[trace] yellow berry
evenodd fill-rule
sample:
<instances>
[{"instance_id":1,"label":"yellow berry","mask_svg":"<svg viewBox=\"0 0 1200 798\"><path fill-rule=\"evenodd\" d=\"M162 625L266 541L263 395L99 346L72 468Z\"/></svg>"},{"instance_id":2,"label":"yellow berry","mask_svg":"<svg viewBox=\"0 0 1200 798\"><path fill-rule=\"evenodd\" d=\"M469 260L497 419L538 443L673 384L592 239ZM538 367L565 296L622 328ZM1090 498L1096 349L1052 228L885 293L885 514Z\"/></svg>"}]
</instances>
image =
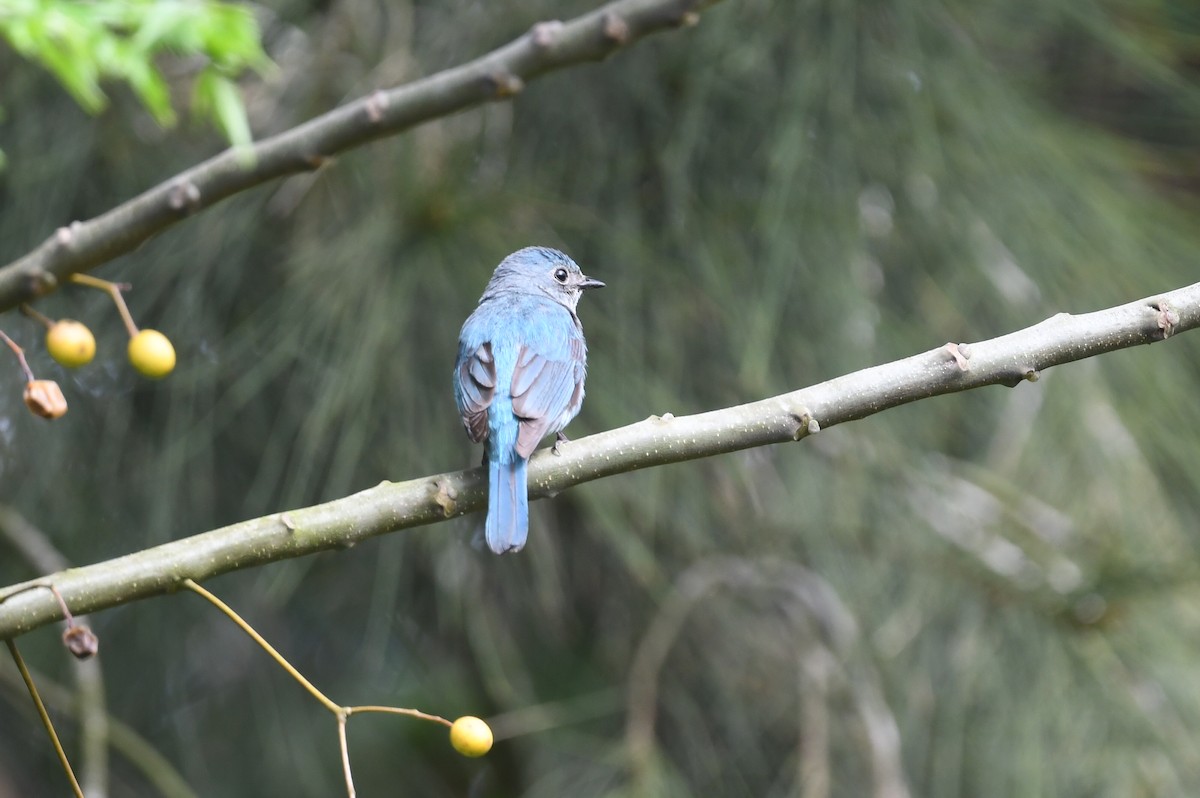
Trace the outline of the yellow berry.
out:
<instances>
[{"instance_id":1,"label":"yellow berry","mask_svg":"<svg viewBox=\"0 0 1200 798\"><path fill-rule=\"evenodd\" d=\"M481 757L489 751L493 743L493 736L490 728L483 720L472 716L463 716L454 721L450 731L450 741L455 750L466 757Z\"/></svg>"},{"instance_id":2,"label":"yellow berry","mask_svg":"<svg viewBox=\"0 0 1200 798\"><path fill-rule=\"evenodd\" d=\"M135 369L145 376L156 379L163 377L172 371L176 362L175 351L169 339L162 333L152 329L143 329L130 339L128 349L128 357Z\"/></svg>"},{"instance_id":3,"label":"yellow berry","mask_svg":"<svg viewBox=\"0 0 1200 798\"><path fill-rule=\"evenodd\" d=\"M71 368L83 366L93 359L96 349L96 343L93 335L87 326L77 321L64 319L56 322L49 329L46 336L46 346L51 356L61 365Z\"/></svg>"}]
</instances>

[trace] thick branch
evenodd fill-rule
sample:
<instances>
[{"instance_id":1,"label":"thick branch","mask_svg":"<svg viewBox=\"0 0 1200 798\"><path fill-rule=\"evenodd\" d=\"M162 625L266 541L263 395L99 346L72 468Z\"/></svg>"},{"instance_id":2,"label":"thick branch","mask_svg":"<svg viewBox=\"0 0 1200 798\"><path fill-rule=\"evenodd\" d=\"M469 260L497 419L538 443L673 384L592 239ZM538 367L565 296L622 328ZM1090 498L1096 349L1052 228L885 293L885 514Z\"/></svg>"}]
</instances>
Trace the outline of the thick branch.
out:
<instances>
[{"instance_id":1,"label":"thick branch","mask_svg":"<svg viewBox=\"0 0 1200 798\"><path fill-rule=\"evenodd\" d=\"M606 57L618 49L654 32L695 23L700 11L719 0L618 0L568 22L542 22L518 39L475 60L391 90L382 90L241 150L227 150L91 220L66 225L31 252L0 269L0 312L53 289L68 275L87 270L130 251L170 225L229 196L283 176L317 169L335 154L487 101L507 98L521 91L525 82L555 69Z\"/></svg>"},{"instance_id":2,"label":"thick branch","mask_svg":"<svg viewBox=\"0 0 1200 798\"><path fill-rule=\"evenodd\" d=\"M802 390L742 405L684 417L660 416L560 446L559 456L543 450L530 459L530 495L539 499L583 482L619 473L775 443L798 440L819 430L919 399L996 384L1014 386L1049 367L1140 344L1147 344L1200 325L1200 282L1166 294L1083 315L1060 314L1034 326L1001 337L972 344L951 344L905 359L855 372ZM200 581L222 573L325 550L349 547L372 536L439 521L483 508L486 488L480 468L381 485L329 503L250 520L86 567L65 570L50 577L74 612L87 613L176 589L185 578ZM47 590L25 591L6 599L19 585L0 592L0 639L20 634L60 619L59 607Z\"/></svg>"}]
</instances>

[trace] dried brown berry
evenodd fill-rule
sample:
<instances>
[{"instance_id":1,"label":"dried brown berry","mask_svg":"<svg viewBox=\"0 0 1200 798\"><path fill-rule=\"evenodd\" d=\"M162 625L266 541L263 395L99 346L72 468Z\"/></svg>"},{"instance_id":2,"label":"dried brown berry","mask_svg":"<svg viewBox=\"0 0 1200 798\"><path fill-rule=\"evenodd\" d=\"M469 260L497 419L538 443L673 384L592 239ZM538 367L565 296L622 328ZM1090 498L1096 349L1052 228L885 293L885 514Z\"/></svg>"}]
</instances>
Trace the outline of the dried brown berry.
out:
<instances>
[{"instance_id":1,"label":"dried brown berry","mask_svg":"<svg viewBox=\"0 0 1200 798\"><path fill-rule=\"evenodd\" d=\"M63 633L63 642L70 652L78 659L87 659L98 653L99 639L89 627L82 625L72 625Z\"/></svg>"},{"instance_id":2,"label":"dried brown berry","mask_svg":"<svg viewBox=\"0 0 1200 798\"><path fill-rule=\"evenodd\" d=\"M32 413L47 419L55 419L64 415L68 409L66 400L58 384L52 380L31 380L26 384L23 400Z\"/></svg>"}]
</instances>

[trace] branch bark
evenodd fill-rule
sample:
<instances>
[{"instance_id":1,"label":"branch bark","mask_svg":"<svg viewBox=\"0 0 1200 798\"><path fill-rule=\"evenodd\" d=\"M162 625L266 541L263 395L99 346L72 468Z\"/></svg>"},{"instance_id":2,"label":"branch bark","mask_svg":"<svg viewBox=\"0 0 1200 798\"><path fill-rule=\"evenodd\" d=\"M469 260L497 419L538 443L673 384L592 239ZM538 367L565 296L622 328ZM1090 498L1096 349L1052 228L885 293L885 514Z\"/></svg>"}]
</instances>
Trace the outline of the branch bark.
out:
<instances>
[{"instance_id":1,"label":"branch bark","mask_svg":"<svg viewBox=\"0 0 1200 798\"><path fill-rule=\"evenodd\" d=\"M37 248L0 269L0 312L53 290L70 274L86 271L130 251L169 226L228 197L274 179L319 168L334 155L382 137L394 135L420 123L493 100L506 99L520 92L528 81L555 69L603 58L649 34L695 23L701 11L720 0L618 0L567 22L538 22L527 34L480 58L390 90L381 90L244 149L231 149L175 176L95 218L61 227Z\"/></svg>"},{"instance_id":2,"label":"branch bark","mask_svg":"<svg viewBox=\"0 0 1200 798\"><path fill-rule=\"evenodd\" d=\"M1032 327L974 344L951 344L911 357L862 370L793 392L746 404L683 417L666 414L559 446L559 456L544 450L535 454L528 467L531 498L542 498L581 483L624 472L782 442L797 441L822 429L924 398L997 384L1011 387L1035 379L1046 368L1141 344L1148 344L1200 326L1200 282L1171 292L1083 315L1059 314ZM174 590L186 579L201 581L222 573L326 550L349 547L372 536L436 522L481 509L487 497L482 468L380 485L332 502L249 520L86 567L65 570L50 577L74 613L87 613ZM22 584L0 591L0 638L13 637L60 619L58 603L44 590L15 593Z\"/></svg>"}]
</instances>

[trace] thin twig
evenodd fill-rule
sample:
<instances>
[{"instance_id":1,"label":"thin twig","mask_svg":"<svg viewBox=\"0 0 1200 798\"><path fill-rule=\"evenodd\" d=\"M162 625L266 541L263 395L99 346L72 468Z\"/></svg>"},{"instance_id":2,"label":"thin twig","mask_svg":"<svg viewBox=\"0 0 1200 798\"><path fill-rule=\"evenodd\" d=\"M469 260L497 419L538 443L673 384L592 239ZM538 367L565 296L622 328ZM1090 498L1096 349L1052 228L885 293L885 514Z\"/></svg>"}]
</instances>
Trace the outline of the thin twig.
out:
<instances>
[{"instance_id":1,"label":"thin twig","mask_svg":"<svg viewBox=\"0 0 1200 798\"><path fill-rule=\"evenodd\" d=\"M357 713L373 712L404 715L452 726L451 722L439 716L411 709L373 705L353 707L342 707L327 697L296 669L247 622L235 611L220 599L191 579L184 579L182 585L206 599L232 620L315 698L336 716L341 759L349 798L355 798L355 788L353 782L346 731L346 725L350 716Z\"/></svg>"},{"instance_id":2,"label":"thin twig","mask_svg":"<svg viewBox=\"0 0 1200 798\"><path fill-rule=\"evenodd\" d=\"M356 798L356 791L354 785L351 768L346 730L346 725L348 718L348 713L339 713L337 720L337 724L341 757L345 781L349 798Z\"/></svg>"},{"instance_id":3,"label":"thin twig","mask_svg":"<svg viewBox=\"0 0 1200 798\"><path fill-rule=\"evenodd\" d=\"M29 591L44 589L50 592L58 605L62 617L68 629L74 626L75 620L65 600L59 591L50 580L42 578L19 586L5 595L5 599Z\"/></svg>"},{"instance_id":4,"label":"thin twig","mask_svg":"<svg viewBox=\"0 0 1200 798\"><path fill-rule=\"evenodd\" d=\"M13 352L17 358L26 378L26 382L34 382L36 379L29 366L25 357L24 350L18 345L6 334L0 330L0 336Z\"/></svg>"},{"instance_id":5,"label":"thin twig","mask_svg":"<svg viewBox=\"0 0 1200 798\"><path fill-rule=\"evenodd\" d=\"M42 324L48 329L52 328L55 323L55 321L34 309L29 303L21 303L19 308L21 313L37 321Z\"/></svg>"},{"instance_id":6,"label":"thin twig","mask_svg":"<svg viewBox=\"0 0 1200 798\"><path fill-rule=\"evenodd\" d=\"M454 726L451 721L443 717L423 712L415 709L373 705L344 707L344 714L348 717L354 714L374 712L378 713L399 714L439 723L449 727Z\"/></svg>"},{"instance_id":7,"label":"thin twig","mask_svg":"<svg viewBox=\"0 0 1200 798\"><path fill-rule=\"evenodd\" d=\"M208 600L246 633L303 687L329 711L340 717L343 712L342 708L327 697L294 667L286 659L234 610L213 594L191 579L184 579L182 585Z\"/></svg>"},{"instance_id":8,"label":"thin twig","mask_svg":"<svg viewBox=\"0 0 1200 798\"><path fill-rule=\"evenodd\" d=\"M125 302L122 291L129 288L129 283L116 283L87 275L77 273L70 276L72 282L105 291L113 300L131 338L137 335L139 331Z\"/></svg>"},{"instance_id":9,"label":"thin twig","mask_svg":"<svg viewBox=\"0 0 1200 798\"><path fill-rule=\"evenodd\" d=\"M163 798L198 798L172 764L146 740L131 728L105 712L104 717L107 743L143 776ZM32 669L30 673L36 680L40 694L48 707L54 707L57 713L73 713L81 725L87 725L82 715L87 711L81 705L83 699L76 693ZM19 676L0 670L0 686L9 702L15 702ZM101 794L88 787L86 774L81 777L81 786L88 798ZM97 663L94 659L79 664L87 666Z\"/></svg>"},{"instance_id":10,"label":"thin twig","mask_svg":"<svg viewBox=\"0 0 1200 798\"><path fill-rule=\"evenodd\" d=\"M26 665L14 641L10 638L5 641L14 660L19 670L59 759L60 763L70 782L75 795L79 798L85 798L80 787L46 709L42 701Z\"/></svg>"}]
</instances>

